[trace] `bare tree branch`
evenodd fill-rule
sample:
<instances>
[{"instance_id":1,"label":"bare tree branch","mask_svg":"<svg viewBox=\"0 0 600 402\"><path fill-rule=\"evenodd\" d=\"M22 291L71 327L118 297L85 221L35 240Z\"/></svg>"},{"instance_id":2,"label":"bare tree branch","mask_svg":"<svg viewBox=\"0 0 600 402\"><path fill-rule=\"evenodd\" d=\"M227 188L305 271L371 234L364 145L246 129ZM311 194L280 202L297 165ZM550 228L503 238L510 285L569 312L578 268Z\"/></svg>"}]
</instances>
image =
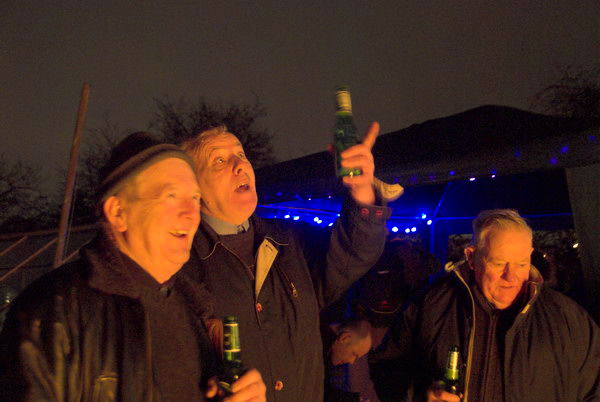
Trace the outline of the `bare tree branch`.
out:
<instances>
[{"instance_id":1,"label":"bare tree branch","mask_svg":"<svg viewBox=\"0 0 600 402\"><path fill-rule=\"evenodd\" d=\"M41 179L36 169L20 161L13 164L11 164L6 160L4 155L0 155L0 230L4 232L17 231L24 231L43 226L48 224L50 219L48 212L50 203L40 190Z\"/></svg>"},{"instance_id":2,"label":"bare tree branch","mask_svg":"<svg viewBox=\"0 0 600 402\"><path fill-rule=\"evenodd\" d=\"M589 118L600 117L600 65L589 70L570 66L562 69L560 78L555 82L543 89L535 95L532 104L532 108L543 113L571 118Z\"/></svg>"},{"instance_id":3,"label":"bare tree branch","mask_svg":"<svg viewBox=\"0 0 600 402\"><path fill-rule=\"evenodd\" d=\"M227 126L228 130L239 138L249 159L256 168L273 164L276 160L273 154L272 137L268 130L258 127L258 120L267 115L266 110L257 98L253 105L231 103L226 105L209 103L201 97L195 105L190 104L183 98L176 102L166 99L155 99L158 110L149 126L161 132L166 141L177 144L184 140L210 128L223 124Z\"/></svg>"}]
</instances>

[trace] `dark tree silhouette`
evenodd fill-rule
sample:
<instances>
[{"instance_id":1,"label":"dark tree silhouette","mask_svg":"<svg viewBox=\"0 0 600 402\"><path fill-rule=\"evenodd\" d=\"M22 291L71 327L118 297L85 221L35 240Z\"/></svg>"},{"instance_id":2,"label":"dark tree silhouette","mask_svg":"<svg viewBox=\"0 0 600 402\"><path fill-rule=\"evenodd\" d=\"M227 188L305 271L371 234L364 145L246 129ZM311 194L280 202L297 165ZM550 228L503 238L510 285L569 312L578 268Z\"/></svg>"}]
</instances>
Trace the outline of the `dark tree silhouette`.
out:
<instances>
[{"instance_id":1,"label":"dark tree silhouette","mask_svg":"<svg viewBox=\"0 0 600 402\"><path fill-rule=\"evenodd\" d=\"M538 110L543 113L571 118L596 118L600 117L600 65L588 70L571 66L562 69L560 78L555 82L543 89L535 95L532 104L533 109Z\"/></svg>"},{"instance_id":2,"label":"dark tree silhouette","mask_svg":"<svg viewBox=\"0 0 600 402\"><path fill-rule=\"evenodd\" d=\"M249 159L255 168L272 165L276 160L273 154L273 147L271 142L272 136L267 129L258 127L257 121L266 115L266 110L258 100L252 105L232 103L226 105L207 102L204 98L200 98L196 104L191 104L183 98L176 102L166 99L154 99L158 109L150 125L151 129L159 131L163 134L165 141L178 144L184 140L210 128L220 125L225 125L231 133L236 135L242 144Z\"/></svg>"},{"instance_id":3,"label":"dark tree silhouette","mask_svg":"<svg viewBox=\"0 0 600 402\"><path fill-rule=\"evenodd\" d=\"M47 214L50 209L50 201L42 193L40 189L41 177L36 169L20 161L12 164L5 159L4 155L0 155L0 231L4 233L28 231L48 226L53 218Z\"/></svg>"}]
</instances>

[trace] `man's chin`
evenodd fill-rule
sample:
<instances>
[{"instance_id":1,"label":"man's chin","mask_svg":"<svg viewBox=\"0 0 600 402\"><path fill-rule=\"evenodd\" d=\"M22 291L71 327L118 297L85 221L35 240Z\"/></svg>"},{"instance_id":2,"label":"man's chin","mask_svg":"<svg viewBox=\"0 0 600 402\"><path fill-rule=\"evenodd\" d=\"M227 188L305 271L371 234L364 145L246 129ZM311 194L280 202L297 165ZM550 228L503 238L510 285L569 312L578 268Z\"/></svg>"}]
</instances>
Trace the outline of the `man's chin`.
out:
<instances>
[{"instance_id":1,"label":"man's chin","mask_svg":"<svg viewBox=\"0 0 600 402\"><path fill-rule=\"evenodd\" d=\"M171 260L174 265L184 265L189 259L190 255L190 251L191 250L188 249L184 250L178 250L173 252Z\"/></svg>"},{"instance_id":2,"label":"man's chin","mask_svg":"<svg viewBox=\"0 0 600 402\"><path fill-rule=\"evenodd\" d=\"M246 204L240 206L236 211L236 221L240 221L239 222L234 224L241 224L251 217L254 212L255 212L257 205L256 201L252 203L244 203Z\"/></svg>"},{"instance_id":3,"label":"man's chin","mask_svg":"<svg viewBox=\"0 0 600 402\"><path fill-rule=\"evenodd\" d=\"M507 308L516 300L518 294L514 293L516 294L510 295L505 295L495 298L493 298L493 303L498 309L502 309Z\"/></svg>"}]
</instances>

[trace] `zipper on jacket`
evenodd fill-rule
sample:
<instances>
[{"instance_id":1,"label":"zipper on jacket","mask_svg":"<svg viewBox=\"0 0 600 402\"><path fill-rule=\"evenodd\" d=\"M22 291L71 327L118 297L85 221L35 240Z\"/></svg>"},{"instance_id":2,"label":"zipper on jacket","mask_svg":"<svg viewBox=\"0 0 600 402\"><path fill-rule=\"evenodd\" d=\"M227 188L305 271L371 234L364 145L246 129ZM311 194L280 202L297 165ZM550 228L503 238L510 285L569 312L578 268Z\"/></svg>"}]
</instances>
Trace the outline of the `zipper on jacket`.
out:
<instances>
[{"instance_id":1,"label":"zipper on jacket","mask_svg":"<svg viewBox=\"0 0 600 402\"><path fill-rule=\"evenodd\" d=\"M289 278L285 272L285 270L284 269L280 269L280 270L289 284L291 289L291 292L294 298L297 298L298 296L298 292L296 287L294 283Z\"/></svg>"},{"instance_id":2,"label":"zipper on jacket","mask_svg":"<svg viewBox=\"0 0 600 402\"><path fill-rule=\"evenodd\" d=\"M292 289L292 293L293 297L297 298L298 297L298 293L296 288L293 282L290 282L291 287Z\"/></svg>"},{"instance_id":3,"label":"zipper on jacket","mask_svg":"<svg viewBox=\"0 0 600 402\"><path fill-rule=\"evenodd\" d=\"M470 297L471 303L471 311L472 321L471 328L469 336L469 342L467 352L467 359L465 377L465 385L463 391L463 402L468 402L468 389L471 372L472 359L474 344L475 327L476 323L475 310L475 303L473 295L469 287L460 274L456 271L454 271L456 275L466 288Z\"/></svg>"}]
</instances>

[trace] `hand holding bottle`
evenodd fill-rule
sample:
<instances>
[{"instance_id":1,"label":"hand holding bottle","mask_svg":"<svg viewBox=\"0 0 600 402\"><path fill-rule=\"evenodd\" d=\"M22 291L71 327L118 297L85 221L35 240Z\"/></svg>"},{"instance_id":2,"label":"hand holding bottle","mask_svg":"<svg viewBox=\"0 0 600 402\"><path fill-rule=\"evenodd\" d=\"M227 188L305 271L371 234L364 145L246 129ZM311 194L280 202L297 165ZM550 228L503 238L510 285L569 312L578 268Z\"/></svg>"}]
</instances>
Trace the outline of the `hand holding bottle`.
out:
<instances>
[{"instance_id":1,"label":"hand holding bottle","mask_svg":"<svg viewBox=\"0 0 600 402\"><path fill-rule=\"evenodd\" d=\"M455 402L460 401L459 366L459 360L460 354L458 346L453 345L449 348L447 361L444 373L444 379L433 384L427 391L427 398L428 402L440 401L451 402Z\"/></svg>"},{"instance_id":2,"label":"hand holding bottle","mask_svg":"<svg viewBox=\"0 0 600 402\"><path fill-rule=\"evenodd\" d=\"M427 392L427 402L458 402L461 400L459 395L453 394L447 391L442 387L431 387Z\"/></svg>"},{"instance_id":3,"label":"hand holding bottle","mask_svg":"<svg viewBox=\"0 0 600 402\"><path fill-rule=\"evenodd\" d=\"M373 155L371 151L379 133L379 123L373 122L363 138L362 142L346 149L340 153L341 160L340 163L342 167L351 168L359 168L363 174L352 176L344 176L343 181L344 185L349 188L351 194L355 201L365 204L372 205L375 203L375 191L373 187L374 173L375 168Z\"/></svg>"},{"instance_id":4,"label":"hand holding bottle","mask_svg":"<svg viewBox=\"0 0 600 402\"><path fill-rule=\"evenodd\" d=\"M266 386L258 370L254 369L250 369L240 376L238 380L231 385L231 395L225 397L218 394L219 390L218 382L216 377L212 378L208 381L208 389L206 393L207 398L223 397L222 401L233 402L256 402L261 402L266 401Z\"/></svg>"}]
</instances>

